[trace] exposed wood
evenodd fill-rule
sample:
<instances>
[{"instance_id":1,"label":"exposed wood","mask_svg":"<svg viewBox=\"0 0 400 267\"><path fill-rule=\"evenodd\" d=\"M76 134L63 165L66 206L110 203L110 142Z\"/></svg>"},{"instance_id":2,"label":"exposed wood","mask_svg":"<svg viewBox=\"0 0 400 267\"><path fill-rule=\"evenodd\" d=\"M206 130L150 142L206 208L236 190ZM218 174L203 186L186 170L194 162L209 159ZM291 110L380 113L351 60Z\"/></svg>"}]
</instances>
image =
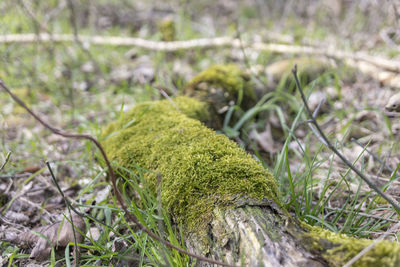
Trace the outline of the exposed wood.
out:
<instances>
[{"instance_id":1,"label":"exposed wood","mask_svg":"<svg viewBox=\"0 0 400 267\"><path fill-rule=\"evenodd\" d=\"M209 257L225 261L238 266L269 266L273 267L280 266L290 267L307 266L327 266L328 264L325 260L316 253L310 253L308 248L309 244L302 243L302 237L306 230L299 227L294 220L281 211L281 209L274 203L270 202L262 205L246 205L224 211L222 210L215 210L213 220L209 227L209 236L210 247L206 249L199 244L199 239L195 235L191 235L186 242L188 247L193 251L200 253L204 253ZM202 261L198 266L213 266Z\"/></svg>"}]
</instances>

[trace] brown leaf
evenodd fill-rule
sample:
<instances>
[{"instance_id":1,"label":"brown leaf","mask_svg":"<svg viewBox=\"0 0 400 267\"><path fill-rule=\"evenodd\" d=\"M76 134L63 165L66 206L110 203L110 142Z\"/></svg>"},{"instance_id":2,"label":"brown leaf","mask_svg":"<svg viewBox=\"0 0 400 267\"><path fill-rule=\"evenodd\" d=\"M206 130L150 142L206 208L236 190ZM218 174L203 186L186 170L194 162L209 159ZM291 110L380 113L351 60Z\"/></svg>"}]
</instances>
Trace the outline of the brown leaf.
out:
<instances>
[{"instance_id":1,"label":"brown leaf","mask_svg":"<svg viewBox=\"0 0 400 267\"><path fill-rule=\"evenodd\" d=\"M40 170L42 168L39 166L30 166L26 167L23 169L24 170L18 173L34 173Z\"/></svg>"},{"instance_id":2,"label":"brown leaf","mask_svg":"<svg viewBox=\"0 0 400 267\"><path fill-rule=\"evenodd\" d=\"M392 112L400 112L400 93L398 93L390 97L390 98L388 102L385 107L386 110Z\"/></svg>"},{"instance_id":3,"label":"brown leaf","mask_svg":"<svg viewBox=\"0 0 400 267\"><path fill-rule=\"evenodd\" d=\"M378 116L377 112L372 110L364 110L362 111L361 111L356 115L355 120L359 122L366 121L372 121L376 123L377 120L379 119Z\"/></svg>"},{"instance_id":4,"label":"brown leaf","mask_svg":"<svg viewBox=\"0 0 400 267\"><path fill-rule=\"evenodd\" d=\"M59 247L64 247L70 242L74 242L73 228L71 224L68 220L64 219L63 221L55 223L51 225L43 226L35 228L30 232L25 232L18 235L16 242L20 244L25 244L30 246L34 246L32 251L30 257L40 261L44 260L48 258L50 254L52 246ZM79 215L75 214L72 217L73 224L79 231L75 229L76 239L77 242L83 242L83 237L80 232L84 233L85 229L85 224L82 218ZM42 234L46 239L37 234L38 233Z\"/></svg>"}]
</instances>

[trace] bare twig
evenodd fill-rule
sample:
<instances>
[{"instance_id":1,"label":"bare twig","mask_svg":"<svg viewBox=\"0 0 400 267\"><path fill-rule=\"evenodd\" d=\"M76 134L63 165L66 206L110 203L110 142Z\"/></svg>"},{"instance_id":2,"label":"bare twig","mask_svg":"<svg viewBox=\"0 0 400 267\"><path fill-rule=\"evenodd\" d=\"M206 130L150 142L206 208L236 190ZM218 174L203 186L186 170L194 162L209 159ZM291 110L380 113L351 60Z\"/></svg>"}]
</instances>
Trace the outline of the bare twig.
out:
<instances>
[{"instance_id":1,"label":"bare twig","mask_svg":"<svg viewBox=\"0 0 400 267\"><path fill-rule=\"evenodd\" d=\"M27 192L32 189L33 183L31 182L29 182L22 187L21 191L15 193L11 200L5 205L4 206L0 208L0 212L1 212L3 216L16 200Z\"/></svg>"},{"instance_id":2,"label":"bare twig","mask_svg":"<svg viewBox=\"0 0 400 267\"><path fill-rule=\"evenodd\" d=\"M18 174L4 175L0 176L0 179L13 179L24 178L28 177L32 175L32 173L22 173Z\"/></svg>"},{"instance_id":3,"label":"bare twig","mask_svg":"<svg viewBox=\"0 0 400 267\"><path fill-rule=\"evenodd\" d=\"M81 50L87 55L89 59L92 63L94 67L96 72L99 76L103 76L100 68L98 63L93 56L89 50L79 38L77 22L76 21L76 16L75 7L72 0L67 0L70 13L70 21L72 25L73 29L74 42L78 45ZM44 23L40 21L25 1L26 0L20 0L21 5L25 9L27 13L32 19L37 26L44 32L50 35L50 41L58 42L53 39L53 34ZM40 40L41 34L38 33L37 35ZM61 10L63 7L61 2L61 4ZM43 42L41 39L39 42Z\"/></svg>"},{"instance_id":4,"label":"bare twig","mask_svg":"<svg viewBox=\"0 0 400 267\"><path fill-rule=\"evenodd\" d=\"M179 112L181 112L181 111L178 106L177 106L173 100L164 89L167 89L161 86L155 86L153 87L157 89L158 91L159 89L159 91L163 97L167 99L175 109Z\"/></svg>"},{"instance_id":5,"label":"bare twig","mask_svg":"<svg viewBox=\"0 0 400 267\"><path fill-rule=\"evenodd\" d=\"M104 76L100 68L98 63L87 47L84 44L81 40L79 36L78 30L78 26L76 21L76 17L75 6L73 2L73 0L67 0L69 9L70 11L70 21L73 27L74 35L74 40L78 45L81 49L87 55L94 66L96 71L98 75Z\"/></svg>"},{"instance_id":6,"label":"bare twig","mask_svg":"<svg viewBox=\"0 0 400 267\"><path fill-rule=\"evenodd\" d=\"M356 61L365 62L386 70L394 72L400 72L400 62L377 56L371 56L364 52L343 51L332 48L305 46L288 45L286 44L254 42L256 43L242 43L238 38L223 37L195 39L184 41L163 42L147 40L139 38L127 37L112 37L79 35L79 41L97 45L130 46L138 47L143 49L159 51L174 51L197 48L228 47L240 48L242 45L246 48L262 51L266 51L278 53L297 54L320 56L342 60L346 62L351 61ZM0 36L0 43L20 43L43 42L74 42L76 38L70 34L54 34L42 33L38 35L34 34L9 34Z\"/></svg>"},{"instance_id":7,"label":"bare twig","mask_svg":"<svg viewBox=\"0 0 400 267\"><path fill-rule=\"evenodd\" d=\"M0 166L0 172L2 171L8 162L10 158L11 154L11 151L9 151L6 156L4 163Z\"/></svg>"},{"instance_id":8,"label":"bare twig","mask_svg":"<svg viewBox=\"0 0 400 267\"><path fill-rule=\"evenodd\" d=\"M135 223L139 229L146 233L152 238L160 242L170 248L174 249L179 252L202 261L223 266L233 266L233 265L222 262L205 257L188 251L178 247L165 240L161 237L153 232L145 226L139 222L136 216L129 212L129 211L116 184L116 175L106 154L103 148L97 139L89 135L83 134L76 134L65 132L59 129L52 126L46 122L29 108L23 101L10 91L1 78L0 80L0 87L4 89L13 99L16 102L21 106L32 116L41 124L55 134L66 138L70 138L83 139L91 141L99 150L103 158L108 169L109 176L110 176L115 196L122 209L125 213L129 220Z\"/></svg>"},{"instance_id":9,"label":"bare twig","mask_svg":"<svg viewBox=\"0 0 400 267\"><path fill-rule=\"evenodd\" d=\"M359 212L356 214L362 217L370 218L378 220L382 220L391 222L396 223L400 222L399 221L398 219L384 218L380 216L376 215L373 215L362 212ZM329 207L325 207L325 209L326 209L337 212L343 212L349 214L353 213L355 211L350 210L338 209ZM390 217L393 215L389 216Z\"/></svg>"},{"instance_id":10,"label":"bare twig","mask_svg":"<svg viewBox=\"0 0 400 267\"><path fill-rule=\"evenodd\" d=\"M244 43L241 37L241 33L239 29L239 23L240 22L236 21L236 34L238 41L239 39L240 49L241 51L243 56L244 62L248 70L252 75L256 81L260 83L261 85L266 86L265 82L261 81L258 77L258 76L251 67L251 65L244 46Z\"/></svg>"},{"instance_id":11,"label":"bare twig","mask_svg":"<svg viewBox=\"0 0 400 267\"><path fill-rule=\"evenodd\" d=\"M108 229L114 233L118 236L121 236L119 232L109 225L91 216L86 213L83 213L77 210L72 204L73 202L75 205L79 205L79 203L76 203L72 198L71 200L67 197L63 197L67 206L78 215L81 217L85 217L99 224L104 226ZM62 190L58 185L59 184L55 184L55 186L58 192L63 196L64 194Z\"/></svg>"},{"instance_id":12,"label":"bare twig","mask_svg":"<svg viewBox=\"0 0 400 267\"><path fill-rule=\"evenodd\" d=\"M33 19L34 23L38 25L41 30L50 34L50 32L48 28L45 24L40 21L31 9L30 5L24 0L20 0L19 2L21 5L25 10L28 15Z\"/></svg>"},{"instance_id":13,"label":"bare twig","mask_svg":"<svg viewBox=\"0 0 400 267\"><path fill-rule=\"evenodd\" d=\"M20 196L19 199L21 202L25 202L26 203L30 206L35 208L38 210L42 213L46 214L52 220L47 219L45 216L41 217L48 223L53 223L56 218L54 214L52 214L48 211L42 206L40 205L43 203L38 204L38 203L33 202L25 197Z\"/></svg>"},{"instance_id":14,"label":"bare twig","mask_svg":"<svg viewBox=\"0 0 400 267\"><path fill-rule=\"evenodd\" d=\"M295 65L292 71L297 87L299 91L306 110L310 119L312 124L314 125L316 130L319 134L321 138L325 141L325 145L332 151L352 170L372 189L376 192L383 198L391 204L398 214L400 214L400 206L390 197L384 193L383 193L381 189L373 183L359 170L334 147L330 142L320 127L313 115L307 103L307 101L297 75L297 65Z\"/></svg>"},{"instance_id":15,"label":"bare twig","mask_svg":"<svg viewBox=\"0 0 400 267\"><path fill-rule=\"evenodd\" d=\"M73 217L71 211L70 205L68 205L68 201L65 196L58 183L56 178L48 161L46 161L46 164L49 170L51 176L64 201L65 201L70 217L72 228L73 235L74 239L74 262L74 266L79 266L79 255L77 241L76 237L75 226L73 221Z\"/></svg>"}]
</instances>

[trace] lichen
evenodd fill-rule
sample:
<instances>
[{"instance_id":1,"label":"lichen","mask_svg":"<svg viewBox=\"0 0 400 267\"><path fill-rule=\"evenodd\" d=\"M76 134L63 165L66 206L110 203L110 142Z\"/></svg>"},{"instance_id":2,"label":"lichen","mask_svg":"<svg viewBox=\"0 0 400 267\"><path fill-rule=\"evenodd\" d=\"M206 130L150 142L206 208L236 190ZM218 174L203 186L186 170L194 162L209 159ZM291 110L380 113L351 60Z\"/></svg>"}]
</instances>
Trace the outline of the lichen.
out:
<instances>
[{"instance_id":1,"label":"lichen","mask_svg":"<svg viewBox=\"0 0 400 267\"><path fill-rule=\"evenodd\" d=\"M279 203L276 182L272 175L258 162L225 136L214 132L200 122L208 119L207 104L203 102L187 97L178 97L173 100L176 106L172 105L168 100L139 104L124 115L122 119L109 125L104 131L101 137L106 152L111 160L126 168L132 169L138 165L151 171L144 174L146 181L152 190L156 190L157 184L157 172L162 175L161 192L162 204L170 213L177 223L181 223L190 231L200 233L206 231L206 226L212 219L212 212L215 207L228 207L245 198L258 200L265 199L272 199Z\"/></svg>"},{"instance_id":2,"label":"lichen","mask_svg":"<svg viewBox=\"0 0 400 267\"><path fill-rule=\"evenodd\" d=\"M225 65L214 65L200 73L191 80L186 87L185 94L189 95L210 103L217 109L229 103L229 101L233 101L238 105L248 108L253 104L256 98L254 87L248 75L241 70L237 65L231 64Z\"/></svg>"},{"instance_id":3,"label":"lichen","mask_svg":"<svg viewBox=\"0 0 400 267\"><path fill-rule=\"evenodd\" d=\"M302 226L310 231L306 236L312 239L314 249L320 250L322 252L322 256L333 266L342 266L358 254L365 248L373 242L373 240L365 239L360 239L337 233L317 227L313 227L303 223ZM353 266L360 267L367 267L380 266L391 267L400 266L400 247L398 243L383 240L378 243L368 252L355 262Z\"/></svg>"}]
</instances>

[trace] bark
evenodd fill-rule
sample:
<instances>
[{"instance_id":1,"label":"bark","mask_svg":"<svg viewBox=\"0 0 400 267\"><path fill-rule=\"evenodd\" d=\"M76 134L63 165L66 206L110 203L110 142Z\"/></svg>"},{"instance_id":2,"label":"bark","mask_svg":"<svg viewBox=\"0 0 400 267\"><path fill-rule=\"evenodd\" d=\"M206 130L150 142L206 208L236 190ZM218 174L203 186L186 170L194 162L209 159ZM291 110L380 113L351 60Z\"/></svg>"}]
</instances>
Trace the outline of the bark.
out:
<instances>
[{"instance_id":1,"label":"bark","mask_svg":"<svg viewBox=\"0 0 400 267\"><path fill-rule=\"evenodd\" d=\"M270 202L256 205L244 205L240 207L225 210L219 209L214 210L214 217L208 229L208 246L199 242L199 237L194 234L189 235L186 241L187 246L191 251L205 255L211 258L221 260L237 266L316 266L327 266L328 264L318 253L310 248L311 242L307 242L303 237L306 230L300 227L293 219L280 209L276 204ZM196 266L213 266L208 263L200 262Z\"/></svg>"}]
</instances>

